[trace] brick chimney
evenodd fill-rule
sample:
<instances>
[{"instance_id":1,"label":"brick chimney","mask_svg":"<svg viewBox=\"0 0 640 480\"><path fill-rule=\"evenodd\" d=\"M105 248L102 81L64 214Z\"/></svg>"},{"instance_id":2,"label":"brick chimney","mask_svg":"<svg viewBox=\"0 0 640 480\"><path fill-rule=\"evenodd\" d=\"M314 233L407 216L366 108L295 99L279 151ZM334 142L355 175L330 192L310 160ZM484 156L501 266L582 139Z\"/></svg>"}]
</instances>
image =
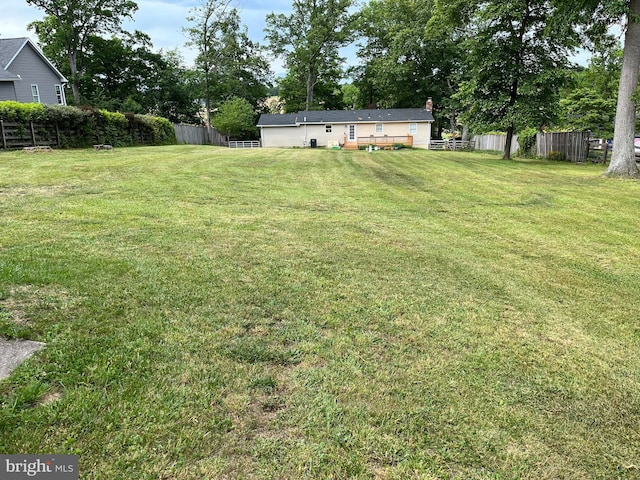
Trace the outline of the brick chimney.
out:
<instances>
[{"instance_id":1,"label":"brick chimney","mask_svg":"<svg viewBox=\"0 0 640 480\"><path fill-rule=\"evenodd\" d=\"M433 106L432 97L428 97L426 104L426 105L425 109L430 112L432 112L433 108Z\"/></svg>"}]
</instances>

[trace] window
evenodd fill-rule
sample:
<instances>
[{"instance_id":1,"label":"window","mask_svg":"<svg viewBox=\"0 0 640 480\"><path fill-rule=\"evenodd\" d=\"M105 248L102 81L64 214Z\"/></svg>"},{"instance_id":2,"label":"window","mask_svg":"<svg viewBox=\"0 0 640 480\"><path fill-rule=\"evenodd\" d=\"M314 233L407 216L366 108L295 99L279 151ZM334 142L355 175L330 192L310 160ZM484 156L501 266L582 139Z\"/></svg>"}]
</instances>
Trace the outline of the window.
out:
<instances>
[{"instance_id":1,"label":"window","mask_svg":"<svg viewBox=\"0 0 640 480\"><path fill-rule=\"evenodd\" d=\"M332 133L332 125L325 125L325 132L328 133Z\"/></svg>"},{"instance_id":2,"label":"window","mask_svg":"<svg viewBox=\"0 0 640 480\"><path fill-rule=\"evenodd\" d=\"M410 123L409 126L409 134L413 135L417 134L417 123Z\"/></svg>"},{"instance_id":3,"label":"window","mask_svg":"<svg viewBox=\"0 0 640 480\"><path fill-rule=\"evenodd\" d=\"M64 99L64 94L61 85L55 85L55 91L58 104L64 105L65 104Z\"/></svg>"},{"instance_id":4,"label":"window","mask_svg":"<svg viewBox=\"0 0 640 480\"><path fill-rule=\"evenodd\" d=\"M383 132L383 124L381 123L377 123L375 127L375 133L378 134L382 134Z\"/></svg>"},{"instance_id":5,"label":"window","mask_svg":"<svg viewBox=\"0 0 640 480\"><path fill-rule=\"evenodd\" d=\"M39 92L38 85L32 84L34 85L31 85L32 98L34 103L40 103L40 97Z\"/></svg>"}]
</instances>

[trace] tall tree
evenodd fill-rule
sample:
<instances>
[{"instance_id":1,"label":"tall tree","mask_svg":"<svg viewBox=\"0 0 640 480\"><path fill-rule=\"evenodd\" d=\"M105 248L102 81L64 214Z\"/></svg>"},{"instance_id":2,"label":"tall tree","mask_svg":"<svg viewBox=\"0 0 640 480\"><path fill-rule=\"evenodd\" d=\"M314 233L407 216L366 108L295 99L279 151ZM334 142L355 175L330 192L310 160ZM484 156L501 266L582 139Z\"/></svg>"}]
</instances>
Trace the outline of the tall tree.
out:
<instances>
[{"instance_id":1,"label":"tall tree","mask_svg":"<svg viewBox=\"0 0 640 480\"><path fill-rule=\"evenodd\" d=\"M314 96L320 84L337 84L342 73L340 66L344 59L339 56L339 49L350 41L352 30L352 20L349 10L353 0L293 0L293 12L289 15L271 13L267 15L265 32L272 51L278 56L284 59L290 83L294 80L303 86L305 94L304 103L305 109L309 110L319 105ZM336 97L341 96L336 91ZM299 89L289 89L294 91Z\"/></svg>"},{"instance_id":2,"label":"tall tree","mask_svg":"<svg viewBox=\"0 0 640 480\"><path fill-rule=\"evenodd\" d=\"M640 174L635 159L634 139L636 123L636 116L638 79L640 66L640 0L630 0L628 4L627 23L623 53L623 60L619 87L614 130L613 149L611 161L605 175L619 177L640 178Z\"/></svg>"},{"instance_id":3,"label":"tall tree","mask_svg":"<svg viewBox=\"0 0 640 480\"><path fill-rule=\"evenodd\" d=\"M204 0L200 7L193 9L187 20L194 25L185 29L190 39L188 43L198 49L194 73L194 85L205 105L205 122L211 124L211 113L214 107L221 105L227 98L234 96L242 97L255 106L268 96L268 86L271 75L270 67L262 47L249 39L246 27L241 25L239 11L230 7L230 0Z\"/></svg>"},{"instance_id":4,"label":"tall tree","mask_svg":"<svg viewBox=\"0 0 640 480\"><path fill-rule=\"evenodd\" d=\"M607 36L607 30L613 25L623 25L625 34L624 39L623 55L614 128L614 144L611 162L604 176L635 178L640 178L640 172L635 162L634 141L636 122L636 106L640 58L640 0L581 0L577 2L562 2L558 0L558 4L562 5L565 18L575 28L585 30L585 40L596 42Z\"/></svg>"},{"instance_id":5,"label":"tall tree","mask_svg":"<svg viewBox=\"0 0 640 480\"><path fill-rule=\"evenodd\" d=\"M435 6L432 0L418 2L414 0L372 0L362 9L357 24L358 31L363 37L357 53L364 65L353 70L354 82L360 89L363 102L371 107L424 107L427 98L432 97L434 104L434 115L438 131L448 127L455 131L460 105L453 95L458 89L461 78L463 53L461 49L460 34L445 22L438 22L434 15Z\"/></svg>"},{"instance_id":6,"label":"tall tree","mask_svg":"<svg viewBox=\"0 0 640 480\"><path fill-rule=\"evenodd\" d=\"M559 18L557 9L551 0L495 0L466 2L458 0L440 0L439 13L443 19L464 25L467 33L465 40L467 80L463 81L457 97L467 112L463 115L477 129L504 129L508 134L503 158L510 158L512 136L517 129L533 125L537 126L552 123L558 111L559 89L565 77L569 54L578 42L577 37L568 24Z\"/></svg>"},{"instance_id":7,"label":"tall tree","mask_svg":"<svg viewBox=\"0 0 640 480\"><path fill-rule=\"evenodd\" d=\"M40 38L40 32L45 28L49 36L48 40L51 44L55 44L59 50L65 53L69 66L70 82L75 103L80 103L80 92L79 83L82 72L78 69L78 58L85 50L91 37L110 34L119 32L123 19L132 16L137 9L137 4L132 0L27 0L27 3L44 11L47 16L44 20L30 23Z\"/></svg>"}]
</instances>

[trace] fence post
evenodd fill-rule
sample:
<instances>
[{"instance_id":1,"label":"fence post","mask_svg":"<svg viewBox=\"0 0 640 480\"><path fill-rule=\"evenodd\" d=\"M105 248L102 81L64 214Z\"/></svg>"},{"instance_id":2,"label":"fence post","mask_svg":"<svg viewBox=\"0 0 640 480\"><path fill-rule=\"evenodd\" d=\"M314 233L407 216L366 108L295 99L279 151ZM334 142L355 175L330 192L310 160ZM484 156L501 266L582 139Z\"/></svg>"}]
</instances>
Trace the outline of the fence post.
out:
<instances>
[{"instance_id":1,"label":"fence post","mask_svg":"<svg viewBox=\"0 0 640 480\"><path fill-rule=\"evenodd\" d=\"M34 126L33 121L30 121L30 127L31 131L32 141L34 147L37 146L37 145Z\"/></svg>"},{"instance_id":2,"label":"fence post","mask_svg":"<svg viewBox=\"0 0 640 480\"><path fill-rule=\"evenodd\" d=\"M2 143L3 149L7 149L6 137L5 132L4 125L4 121L2 120L0 120L0 128L2 136Z\"/></svg>"},{"instance_id":3,"label":"fence post","mask_svg":"<svg viewBox=\"0 0 640 480\"><path fill-rule=\"evenodd\" d=\"M55 125L56 141L56 144L58 148L61 146L60 135L59 128L57 122L53 125Z\"/></svg>"}]
</instances>

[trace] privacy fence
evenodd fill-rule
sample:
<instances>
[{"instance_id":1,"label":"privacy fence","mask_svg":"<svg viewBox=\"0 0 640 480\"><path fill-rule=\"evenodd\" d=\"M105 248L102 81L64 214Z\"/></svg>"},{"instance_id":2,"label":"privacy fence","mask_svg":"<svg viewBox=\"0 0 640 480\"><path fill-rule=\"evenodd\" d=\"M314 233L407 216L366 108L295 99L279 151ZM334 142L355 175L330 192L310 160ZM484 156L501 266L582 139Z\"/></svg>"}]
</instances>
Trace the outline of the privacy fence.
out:
<instances>
[{"instance_id":1,"label":"privacy fence","mask_svg":"<svg viewBox=\"0 0 640 480\"><path fill-rule=\"evenodd\" d=\"M537 133L534 155L540 157L551 158L559 160L568 160L576 162L584 162L588 158L589 152L589 131L582 132L563 132L541 133ZM506 140L506 135L478 135L473 138L474 149L478 150L504 151ZM517 136L513 136L511 152L513 154L517 153L520 148Z\"/></svg>"},{"instance_id":2,"label":"privacy fence","mask_svg":"<svg viewBox=\"0 0 640 480\"><path fill-rule=\"evenodd\" d=\"M489 134L474 136L472 141L475 150L498 151L503 152L505 148L507 135ZM511 153L512 155L517 153L520 148L518 141L518 135L512 136Z\"/></svg>"},{"instance_id":3,"label":"privacy fence","mask_svg":"<svg viewBox=\"0 0 640 480\"><path fill-rule=\"evenodd\" d=\"M223 135L220 134L216 129L212 127L178 124L174 124L174 128L177 141L179 144L198 145L209 145L228 146L228 143Z\"/></svg>"},{"instance_id":4,"label":"privacy fence","mask_svg":"<svg viewBox=\"0 0 640 480\"><path fill-rule=\"evenodd\" d=\"M589 131L582 132L567 132L545 133L538 133L536 140L536 155L542 157L547 157L561 160L565 159L577 162L582 162L587 160L589 151Z\"/></svg>"}]
</instances>

